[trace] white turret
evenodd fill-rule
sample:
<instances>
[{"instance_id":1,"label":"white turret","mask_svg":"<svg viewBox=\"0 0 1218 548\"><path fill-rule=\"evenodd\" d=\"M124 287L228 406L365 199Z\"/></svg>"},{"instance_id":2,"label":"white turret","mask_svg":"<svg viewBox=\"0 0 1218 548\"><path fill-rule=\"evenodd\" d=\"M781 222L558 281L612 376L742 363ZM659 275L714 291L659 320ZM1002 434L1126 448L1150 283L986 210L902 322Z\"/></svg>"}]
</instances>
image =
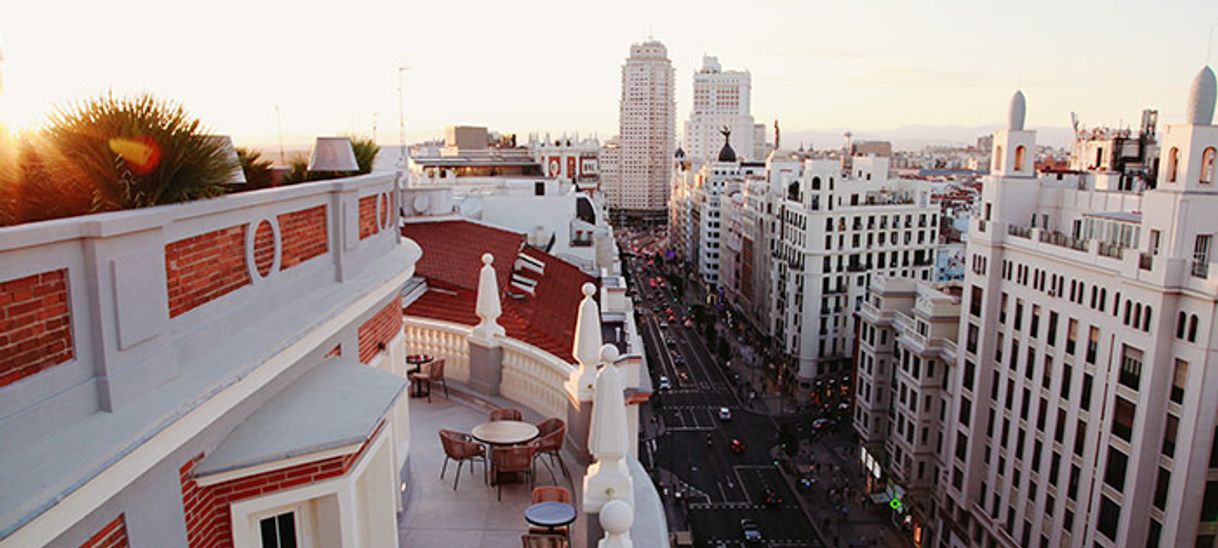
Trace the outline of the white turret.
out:
<instances>
[{"instance_id":1,"label":"white turret","mask_svg":"<svg viewBox=\"0 0 1218 548\"><path fill-rule=\"evenodd\" d=\"M1021 131L1024 130L1026 111L1026 103L1024 95L1021 91L1017 90L1011 98L1009 109L1007 130Z\"/></svg>"},{"instance_id":2,"label":"white turret","mask_svg":"<svg viewBox=\"0 0 1218 548\"><path fill-rule=\"evenodd\" d=\"M1216 87L1215 75L1209 66L1205 66L1197 74L1193 80L1190 90L1186 112L1186 123L1194 125L1212 125L1215 109L1215 102L1218 97L1218 87Z\"/></svg>"}]
</instances>

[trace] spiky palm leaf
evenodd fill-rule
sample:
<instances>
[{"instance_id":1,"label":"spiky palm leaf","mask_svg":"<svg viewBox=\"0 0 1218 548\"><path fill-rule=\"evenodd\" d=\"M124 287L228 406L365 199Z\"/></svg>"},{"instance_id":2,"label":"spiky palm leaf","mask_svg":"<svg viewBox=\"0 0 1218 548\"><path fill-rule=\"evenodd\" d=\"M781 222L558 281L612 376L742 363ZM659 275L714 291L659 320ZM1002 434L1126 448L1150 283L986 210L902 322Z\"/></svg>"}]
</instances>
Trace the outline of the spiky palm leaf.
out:
<instances>
[{"instance_id":1,"label":"spiky palm leaf","mask_svg":"<svg viewBox=\"0 0 1218 548\"><path fill-rule=\"evenodd\" d=\"M371 173L376 156L380 153L380 148L373 137L369 137L350 135L350 139L359 169L358 173L363 174Z\"/></svg>"},{"instance_id":2,"label":"spiky palm leaf","mask_svg":"<svg viewBox=\"0 0 1218 548\"><path fill-rule=\"evenodd\" d=\"M58 111L51 116L45 134L55 156L52 172L56 178L73 177L78 185L92 190L92 212L152 206L218 196L225 192L225 183L236 167L225 153L223 143L207 134L198 120L190 117L182 106L146 95L121 99L106 95Z\"/></svg>"},{"instance_id":3,"label":"spiky palm leaf","mask_svg":"<svg viewBox=\"0 0 1218 548\"><path fill-rule=\"evenodd\" d=\"M272 186L273 178L272 160L262 158L261 152L255 149L249 149L239 146L236 151L247 182L242 190L250 190L266 188Z\"/></svg>"}]
</instances>

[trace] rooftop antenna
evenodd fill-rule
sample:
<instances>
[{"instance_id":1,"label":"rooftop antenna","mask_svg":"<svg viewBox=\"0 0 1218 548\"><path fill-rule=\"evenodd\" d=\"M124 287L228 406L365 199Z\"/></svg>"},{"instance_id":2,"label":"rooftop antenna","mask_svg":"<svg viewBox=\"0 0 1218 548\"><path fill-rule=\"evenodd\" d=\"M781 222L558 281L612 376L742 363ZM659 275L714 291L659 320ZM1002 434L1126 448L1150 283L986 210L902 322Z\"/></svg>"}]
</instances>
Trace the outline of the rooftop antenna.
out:
<instances>
[{"instance_id":1,"label":"rooftop antenna","mask_svg":"<svg viewBox=\"0 0 1218 548\"><path fill-rule=\"evenodd\" d=\"M1206 65L1210 65L1210 57L1212 53L1214 27L1212 25L1209 30L1209 35L1207 44L1206 55Z\"/></svg>"},{"instance_id":2,"label":"rooftop antenna","mask_svg":"<svg viewBox=\"0 0 1218 548\"><path fill-rule=\"evenodd\" d=\"M397 168L400 170L404 170L407 164L406 137L404 117L404 84L403 76L405 71L409 70L409 66L398 66L398 85L397 90L399 102L399 142L400 148Z\"/></svg>"},{"instance_id":3,"label":"rooftop antenna","mask_svg":"<svg viewBox=\"0 0 1218 548\"><path fill-rule=\"evenodd\" d=\"M280 164L285 166L287 165L283 142L282 121L281 122L280 108L277 103L275 106L275 111L277 123Z\"/></svg>"}]
</instances>

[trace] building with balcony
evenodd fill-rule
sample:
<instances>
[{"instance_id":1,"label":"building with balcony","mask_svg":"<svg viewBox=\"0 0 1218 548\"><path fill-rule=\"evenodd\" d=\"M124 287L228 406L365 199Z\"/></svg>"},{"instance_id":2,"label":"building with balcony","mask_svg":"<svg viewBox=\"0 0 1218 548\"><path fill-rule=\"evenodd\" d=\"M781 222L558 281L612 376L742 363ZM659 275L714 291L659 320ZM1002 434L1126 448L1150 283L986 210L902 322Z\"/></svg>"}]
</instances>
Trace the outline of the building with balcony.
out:
<instances>
[{"instance_id":1,"label":"building with balcony","mask_svg":"<svg viewBox=\"0 0 1218 548\"><path fill-rule=\"evenodd\" d=\"M867 473L868 496L876 503L891 508L893 521L903 524L915 545L927 545L926 540L933 537L926 528L937 525L932 512L937 504L937 483L943 463L944 436L951 418L945 414L952 400L949 388L957 369L956 344L960 307L955 285L939 289L923 281L875 276L858 314L860 326L853 426L860 439L859 456Z\"/></svg>"},{"instance_id":2,"label":"building with balcony","mask_svg":"<svg viewBox=\"0 0 1218 548\"><path fill-rule=\"evenodd\" d=\"M506 486L504 505L490 513L495 491L482 486L454 493L435 479L443 456L435 430L475 425L484 401L520 407L528 418L560 418L570 425L565 446L574 457L570 482L576 497L575 547L608 537L657 546L667 534L658 494L636 458L637 406L651 391L626 286L612 263L592 278L579 267L528 245L526 235L459 219L410 219L403 234L399 191L392 174L375 174L236 194L201 201L0 228L0 452L0 546L365 546L432 545L459 532L479 545L520 545L527 484ZM406 355L425 353L448 361L452 397L436 403L409 398ZM500 258L494 269L479 259L484 251Z\"/></svg>"},{"instance_id":3,"label":"building with balcony","mask_svg":"<svg viewBox=\"0 0 1218 548\"><path fill-rule=\"evenodd\" d=\"M401 289L412 275L421 250L398 233L393 175L370 175L225 196L219 199L26 224L0 229L0 302L4 310L0 338L0 546L268 546L267 538L291 538L315 546L395 546L399 472L407 456L409 412L405 392Z\"/></svg>"},{"instance_id":4,"label":"building with balcony","mask_svg":"<svg viewBox=\"0 0 1218 548\"><path fill-rule=\"evenodd\" d=\"M849 158L849 170L838 160L804 159L798 154L775 152L767 165L771 202L766 209L772 223L769 276L770 321L769 332L788 361L785 374L806 388L820 375L837 375L850 369L858 332L855 313L862 302L873 274L924 280L932 279L940 213L929 182L888 177L888 158L873 156Z\"/></svg>"},{"instance_id":5,"label":"building with balcony","mask_svg":"<svg viewBox=\"0 0 1218 548\"><path fill-rule=\"evenodd\" d=\"M1106 184L1101 177L1059 172L1035 173L1032 165L1037 133L1024 128L1026 99L1018 92L1011 101L1007 127L993 134L993 169L985 181L980 208L968 234L965 309L960 325L957 369L964 373L952 377L938 514L943 533L935 542L947 546L1212 546L1218 533L1218 450L1218 384L1209 380L1218 292L1212 249L1218 203L1215 174L1218 127L1213 125L1216 80L1207 66L1194 78L1183 123L1168 125L1159 142L1163 154L1154 185Z\"/></svg>"}]
</instances>

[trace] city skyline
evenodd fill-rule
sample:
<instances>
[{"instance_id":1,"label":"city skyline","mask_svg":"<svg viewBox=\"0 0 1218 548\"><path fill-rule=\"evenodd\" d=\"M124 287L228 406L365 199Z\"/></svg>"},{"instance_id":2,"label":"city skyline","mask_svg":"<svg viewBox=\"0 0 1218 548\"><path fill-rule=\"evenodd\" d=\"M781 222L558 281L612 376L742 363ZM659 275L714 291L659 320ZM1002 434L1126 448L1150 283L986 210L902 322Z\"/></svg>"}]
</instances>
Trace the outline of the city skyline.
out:
<instances>
[{"instance_id":1,"label":"city skyline","mask_svg":"<svg viewBox=\"0 0 1218 548\"><path fill-rule=\"evenodd\" d=\"M139 0L76 8L75 17L60 20L53 6L26 4L10 7L0 29L5 58L2 115L16 129L40 122L49 109L111 90L118 94L148 92L181 102L216 132L233 135L240 144L275 144L280 121L288 146L308 144L315 135L371 132L374 122L382 145L398 141L397 66L406 65L406 122L409 141L439 136L447 124L478 124L513 133L577 131L607 139L616 128L618 81L625 50L651 36L667 45L676 73L677 120L689 118L692 77L704 54L718 56L725 66L749 71L753 80L753 113L760 124L779 119L785 135L850 128L858 134L911 126L978 127L1000 123L1004 112L993 107L1019 87L1035 106L1028 120L1029 127L1067 128L1072 111L1087 125L1131 125L1142 108L1155 108L1168 124L1183 117L1177 82L1211 59L1210 30L1218 21L1218 7L1200 2L1175 2L1174 13L1189 15L1171 26L1148 24L1140 11L1033 2L1004 14L962 2L938 6L934 12L908 5L801 4L777 0L751 9L754 18L739 19L737 6L725 3L698 7L623 4L618 13L597 13L597 22L563 4L537 3L528 9L494 4L475 5L476 17L443 5L383 6L364 4L320 15L319 9L225 3L179 9L170 16ZM184 39L178 20L190 20L196 28L226 29L225 35ZM1123 36L1121 43L1139 45L1115 50L1111 41L1093 37L1067 43L1042 37L1047 36ZM98 21L138 26L139 32L119 31ZM460 25L436 24L460 16ZM1095 93L1099 89L1120 89L1120 93Z\"/></svg>"}]
</instances>

